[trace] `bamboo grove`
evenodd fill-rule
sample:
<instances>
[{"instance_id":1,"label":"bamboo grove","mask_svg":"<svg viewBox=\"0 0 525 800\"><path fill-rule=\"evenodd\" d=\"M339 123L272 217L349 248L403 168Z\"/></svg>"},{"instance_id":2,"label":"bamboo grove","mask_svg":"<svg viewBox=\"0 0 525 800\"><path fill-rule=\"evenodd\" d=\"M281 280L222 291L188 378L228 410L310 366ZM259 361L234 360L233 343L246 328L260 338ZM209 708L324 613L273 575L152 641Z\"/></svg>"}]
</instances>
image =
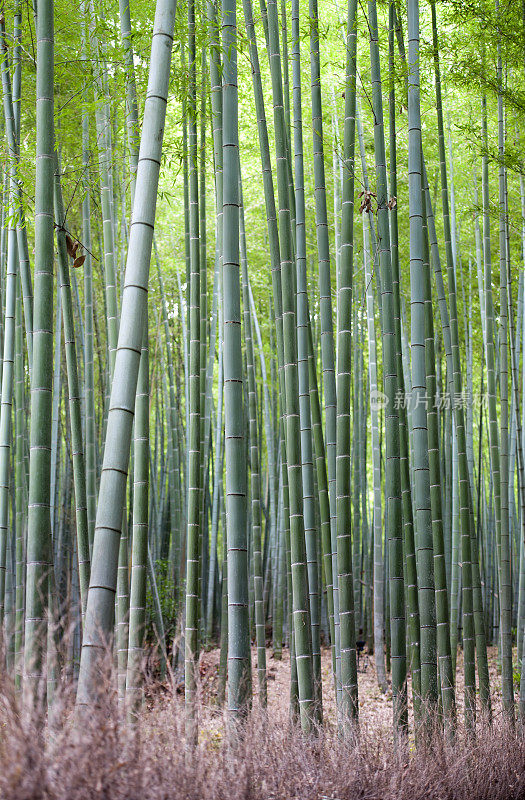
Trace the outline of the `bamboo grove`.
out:
<instances>
[{"instance_id":1,"label":"bamboo grove","mask_svg":"<svg viewBox=\"0 0 525 800\"><path fill-rule=\"evenodd\" d=\"M136 8L128 0L3 2L0 17L3 108L1 182L0 620L2 628L2 667L28 702L45 701L50 713L61 681L75 685L78 714L87 714L114 687L124 717L133 722L143 702L145 668L184 687L187 741L198 741L199 654L220 647L219 698L233 727L240 726L253 705L267 707L267 659L290 654L290 716L308 733L323 724L322 651L329 651L338 723L344 734L359 726L358 661L364 645L373 656L380 691L391 686L395 740L407 737L409 691L418 738L430 723L452 738L459 723L474 735L477 719L491 720L493 691L499 690L505 723L525 720L525 430L524 306L525 192L522 135L524 116L524 22L512 4L379 0L343 5L321 1L158 0ZM495 646L500 670L490 686L487 651Z\"/></svg>"}]
</instances>

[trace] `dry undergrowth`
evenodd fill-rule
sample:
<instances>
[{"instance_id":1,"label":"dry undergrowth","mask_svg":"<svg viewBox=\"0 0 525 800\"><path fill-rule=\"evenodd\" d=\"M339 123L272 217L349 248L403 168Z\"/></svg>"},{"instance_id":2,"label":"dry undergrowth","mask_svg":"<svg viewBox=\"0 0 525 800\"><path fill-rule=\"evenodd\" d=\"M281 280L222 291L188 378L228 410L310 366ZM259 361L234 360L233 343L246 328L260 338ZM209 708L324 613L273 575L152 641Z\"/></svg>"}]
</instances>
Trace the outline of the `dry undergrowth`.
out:
<instances>
[{"instance_id":1,"label":"dry undergrowth","mask_svg":"<svg viewBox=\"0 0 525 800\"><path fill-rule=\"evenodd\" d=\"M281 662L268 658L269 716L254 711L240 738L234 742L226 736L223 716L214 703L217 678L217 653L205 653L201 661L200 737L198 746L189 752L184 745L184 702L180 692L151 693L137 725L132 729L119 725L115 703L97 711L90 721L74 727L71 692L63 691L54 714L54 730L44 730L37 715L21 715L10 685L0 686L0 797L4 800L87 800L98 797L113 800L270 800L338 798L345 800L514 800L525 798L525 740L504 730L498 714L498 698L495 692L495 724L491 730L479 724L475 740L467 740L460 729L454 746L437 739L425 748L395 754L391 734L391 699L377 689L372 661L359 676L361 731L358 741L346 742L335 732L328 653L323 659L326 727L317 736L306 739L288 722L288 684L289 664L286 654Z\"/></svg>"}]
</instances>

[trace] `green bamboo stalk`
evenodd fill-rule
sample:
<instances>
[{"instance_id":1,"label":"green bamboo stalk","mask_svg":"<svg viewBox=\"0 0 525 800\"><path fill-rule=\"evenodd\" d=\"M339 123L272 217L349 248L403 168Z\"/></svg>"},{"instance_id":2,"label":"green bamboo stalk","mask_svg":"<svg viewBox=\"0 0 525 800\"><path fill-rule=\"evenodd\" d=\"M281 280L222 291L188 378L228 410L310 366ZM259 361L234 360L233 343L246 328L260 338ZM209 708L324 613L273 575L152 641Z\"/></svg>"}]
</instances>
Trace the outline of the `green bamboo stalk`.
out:
<instances>
[{"instance_id":1,"label":"green bamboo stalk","mask_svg":"<svg viewBox=\"0 0 525 800\"><path fill-rule=\"evenodd\" d=\"M205 183L206 101L206 70L205 51L203 48L201 60L201 70L200 113L195 105L195 117L199 112L200 132L200 143L197 145L197 128L195 128L195 142L198 148L195 152L195 179L198 175L199 257L200 280L199 284L200 292L199 306L200 312L200 332L199 336L200 350L200 461L201 476L200 485L200 508L201 522L199 531L202 568L199 573L200 623L200 633L203 632L205 604L204 599L206 589L204 584L207 550L208 527L205 506L208 483L208 455L210 431L206 424L207 354L207 328L208 322L207 299L206 227ZM190 120L190 160L192 157L192 128L193 120ZM190 187L192 166L190 162Z\"/></svg>"},{"instance_id":2,"label":"green bamboo stalk","mask_svg":"<svg viewBox=\"0 0 525 800\"><path fill-rule=\"evenodd\" d=\"M499 455L500 459L500 534L499 538L500 566L499 578L500 622L503 709L506 721L514 727L514 701L512 647L512 579L510 559L509 517L508 498L509 471L508 462L509 457L508 426L508 308L506 214L505 143L502 64L500 37L498 35L497 70L498 92L498 145L499 167L498 171L499 201L500 298L499 353L500 425ZM496 14L499 15L499 1L496 0Z\"/></svg>"},{"instance_id":3,"label":"green bamboo stalk","mask_svg":"<svg viewBox=\"0 0 525 800\"><path fill-rule=\"evenodd\" d=\"M35 701L45 665L44 656L47 624L46 609L48 602L47 587L51 542L50 491L52 377L50 366L53 356L53 268L54 244L53 205L54 142L53 80L54 72L54 0L40 0L36 25L37 49L37 134L35 200L35 253L33 339L33 367L31 379L30 442L26 606L24 663L26 688L31 699Z\"/></svg>"},{"instance_id":4,"label":"green bamboo stalk","mask_svg":"<svg viewBox=\"0 0 525 800\"><path fill-rule=\"evenodd\" d=\"M404 594L402 516L400 470L400 434L396 395L398 389L396 348L395 301L391 258L383 116L376 5L373 1L369 3L371 72L375 121L374 132L377 190L377 216L382 305L383 381L387 405L386 424L386 497L387 537L389 549L389 587L393 708L394 729L398 737L404 737L407 726L406 663L405 603Z\"/></svg>"},{"instance_id":5,"label":"green bamboo stalk","mask_svg":"<svg viewBox=\"0 0 525 800\"><path fill-rule=\"evenodd\" d=\"M440 457L436 380L436 364L434 344L433 310L430 271L430 259L426 215L426 205L423 189L422 193L423 237L423 274L425 305L424 311L425 321L425 364L426 378L428 441L428 454L434 566L436 621L436 643L442 707L447 734L453 738L455 725L455 697L450 645L449 616L444 547L442 512Z\"/></svg>"},{"instance_id":6,"label":"green bamboo stalk","mask_svg":"<svg viewBox=\"0 0 525 800\"><path fill-rule=\"evenodd\" d=\"M281 267L285 403L285 422L284 427L288 481L290 526L291 588L290 606L295 650L301 726L306 731L310 729L316 714L313 680L306 552L304 530L302 472L300 439L298 371L297 362L295 295L295 267L293 261L292 214L290 206L287 139L278 31L277 9L275 0L268 3L269 52L272 77L272 88L276 141ZM292 661L292 687L294 665Z\"/></svg>"},{"instance_id":7,"label":"green bamboo stalk","mask_svg":"<svg viewBox=\"0 0 525 800\"><path fill-rule=\"evenodd\" d=\"M164 378L167 379L168 389L167 395L169 420L168 445L169 472L168 481L170 488L170 522L172 557L172 570L175 583L175 591L178 595L180 588L176 581L177 569L180 556L180 535L181 507L179 493L176 489L180 467L178 451L175 390L172 344L168 315L168 309L162 273L155 240L154 241L154 248L157 266L157 274L162 306L162 316L165 338L167 373L164 373Z\"/></svg>"},{"instance_id":8,"label":"green bamboo stalk","mask_svg":"<svg viewBox=\"0 0 525 800\"><path fill-rule=\"evenodd\" d=\"M326 456L329 490L329 503L331 524L332 580L334 627L334 639L331 645L335 648L336 664L336 699L339 706L342 697L341 654L339 604L336 508L336 473L337 397L332 310L332 294L330 252L328 230L322 113L321 82L318 9L316 0L310 0L309 6L310 18L310 58L313 160L314 164L315 214L317 249L319 296L321 364L323 377ZM356 13L352 4L348 6L349 24L347 30L348 43L351 47L349 53L347 49L347 75L352 73L351 53L355 38L353 28ZM348 198L348 175L345 180L345 163L343 163L343 189L342 207L345 214L345 202ZM341 228L341 245L340 260L344 257L345 243L345 231ZM348 139L346 128L348 124L352 125L345 110L345 126L344 141ZM349 103L351 91L346 93ZM343 153L343 162L347 159Z\"/></svg>"},{"instance_id":9,"label":"green bamboo stalk","mask_svg":"<svg viewBox=\"0 0 525 800\"><path fill-rule=\"evenodd\" d=\"M223 404L222 309L219 298L222 278L223 201L222 138L222 87L221 89L219 38L215 6L213 2L207 1L208 32L211 41L210 60L210 79L212 114L212 129L215 179L216 236L214 280L209 354L206 374L205 413L205 437L204 460L207 464L211 429L211 413L212 387L217 321L217 310L219 306L219 334L220 338L219 357L219 399L217 409L218 418L217 423L214 480L212 506L212 534L206 606L206 642L211 639L213 624L213 608L219 512L219 480L222 479L218 471L223 462L222 420Z\"/></svg>"},{"instance_id":10,"label":"green bamboo stalk","mask_svg":"<svg viewBox=\"0 0 525 800\"><path fill-rule=\"evenodd\" d=\"M341 721L344 726L351 721L356 721L358 717L354 595L352 563L351 499L350 494L351 457L350 430L352 334L353 231L354 160L355 142L356 66L357 31L356 24L357 4L351 1L348 6L347 33L347 57L345 83L344 160L343 206L341 234L340 281L338 296L337 388L336 485L336 510L337 562L340 640L341 680ZM328 464L330 475L330 458Z\"/></svg>"},{"instance_id":11,"label":"green bamboo stalk","mask_svg":"<svg viewBox=\"0 0 525 800\"><path fill-rule=\"evenodd\" d=\"M451 581L451 600L450 623L451 649L452 664L454 679L456 674L456 667L458 636L459 592L459 517L458 490L458 462L457 445L455 427L452 430L452 558Z\"/></svg>"},{"instance_id":12,"label":"green bamboo stalk","mask_svg":"<svg viewBox=\"0 0 525 800\"><path fill-rule=\"evenodd\" d=\"M54 210L57 229L58 262L59 270L59 281L62 303L62 312L68 381L69 408L71 431L77 540L80 593L82 612L84 616L86 606L89 583L90 565L86 489L86 476L82 434L81 407L81 395L79 383L72 301L65 225L65 216L58 160L56 157L54 180Z\"/></svg>"},{"instance_id":13,"label":"green bamboo stalk","mask_svg":"<svg viewBox=\"0 0 525 800\"><path fill-rule=\"evenodd\" d=\"M356 640L361 637L357 635L362 632L361 601L362 595L361 590L362 570L360 541L361 537L361 513L360 490L360 465L357 460L360 447L360 428L362 375L360 371L359 342L360 334L356 302L352 307L352 320L351 329L353 342L352 343L351 365L350 374L355 378L350 388L350 406L352 423L349 476L349 491L351 498L351 507L350 528L352 536L352 559L355 633ZM359 286L357 282L354 292L359 293Z\"/></svg>"},{"instance_id":14,"label":"green bamboo stalk","mask_svg":"<svg viewBox=\"0 0 525 800\"><path fill-rule=\"evenodd\" d=\"M166 639L164 622L158 587L156 579L155 570L151 549L148 543L147 558L147 573L153 601L154 615L154 628L160 653L160 679L164 681L166 669L166 649L165 645Z\"/></svg>"},{"instance_id":15,"label":"green bamboo stalk","mask_svg":"<svg viewBox=\"0 0 525 800\"><path fill-rule=\"evenodd\" d=\"M310 325L308 330L309 340L309 352L308 356L309 372L310 402L312 425L312 434L314 446L320 521L321 547L326 595L332 657L332 668L334 681L336 681L336 661L334 596L333 587L331 525L327 468L321 416L321 403L319 395L313 344L312 326Z\"/></svg>"},{"instance_id":16,"label":"green bamboo stalk","mask_svg":"<svg viewBox=\"0 0 525 800\"><path fill-rule=\"evenodd\" d=\"M185 696L187 715L187 733L190 743L196 742L197 729L195 711L196 680L195 667L199 649L199 602L200 548L202 523L201 516L201 482L202 478L201 461L200 418L201 412L200 365L200 297L199 232L197 168L196 89L195 8L192 0L188 5L189 71L190 81L188 106L189 128L189 220L190 273L189 294L189 406L188 458L188 507L186 556L187 560L186 575L185 675Z\"/></svg>"},{"instance_id":17,"label":"green bamboo stalk","mask_svg":"<svg viewBox=\"0 0 525 800\"><path fill-rule=\"evenodd\" d=\"M302 121L299 0L292 0L292 66L293 100L295 175L296 238L297 348L299 392L299 410L301 437L304 523L307 563L311 633L313 679L318 722L322 720L321 650L320 642L320 623L319 616L320 604L317 555L317 545L318 533L316 527L310 398L309 387L309 332L310 319L308 304L306 258L306 235Z\"/></svg>"},{"instance_id":18,"label":"green bamboo stalk","mask_svg":"<svg viewBox=\"0 0 525 800\"><path fill-rule=\"evenodd\" d=\"M278 390L281 414L285 412L285 384L282 301L281 256L275 202L272 166L271 162L264 100L251 0L243 0L243 6L247 35L249 43L255 104L256 110L269 244L271 273L272 277L273 319L275 323L278 371ZM278 423L281 452L281 458L275 462L278 467L282 487L281 524L276 530L276 535L280 537L281 559L279 563L279 576L284 582L284 576L282 571L285 555L285 547L282 538L288 538L290 525L289 512L286 443L281 433L282 419ZM272 75L272 91L275 110L274 123L279 116L279 130L283 128L282 115L282 101L279 103L279 90L282 96L281 78L275 67L280 66L280 58L276 41L276 33L272 30L272 54L268 45ZM279 595L275 599L274 608L277 612L274 627L274 651L277 658L281 658L282 636L282 607L283 603L282 586L276 582L275 588ZM279 139L280 154L284 157L282 134ZM262 18L266 19L266 9ZM276 12L272 10L273 20Z\"/></svg>"},{"instance_id":19,"label":"green bamboo stalk","mask_svg":"<svg viewBox=\"0 0 525 800\"><path fill-rule=\"evenodd\" d=\"M16 542L15 546L16 568L15 611L15 685L18 691L21 687L23 668L23 651L25 580L25 544L27 520L26 516L27 502L27 485L25 479L24 448L26 431L25 418L23 332L23 316L20 280L18 278L15 315L15 372L14 376L15 386L15 462L14 471L16 514Z\"/></svg>"},{"instance_id":20,"label":"green bamboo stalk","mask_svg":"<svg viewBox=\"0 0 525 800\"><path fill-rule=\"evenodd\" d=\"M444 221L448 279L451 308L450 322L445 297L440 256L429 188L425 168L423 174L430 243L447 361L448 383L455 428L464 433L456 439L454 461L459 489L467 490L467 497L463 501L457 485L453 493L453 521L452 540L456 542L455 536L459 536L465 522L464 513L468 511L472 556L471 568L472 582L473 609L480 692L484 712L490 719L491 709L490 691L482 595L478 561L474 554L477 549L476 534L473 523L466 451L466 442L460 455L458 444L465 441L464 412L462 401L462 387L459 357L456 299L454 271L452 267L452 251L450 237L445 161L443 154L442 174ZM455 661L457 653L457 622L458 600L456 593L460 584L454 574L459 560L457 551L452 561L451 600L451 653L453 661L453 672L455 676ZM467 662L468 677L471 681L473 665ZM438 123L441 96L438 91ZM473 656L469 646L467 650L467 657ZM441 85L436 79L436 87ZM461 398L457 403L454 397ZM457 436L454 429L454 441Z\"/></svg>"},{"instance_id":21,"label":"green bamboo stalk","mask_svg":"<svg viewBox=\"0 0 525 800\"><path fill-rule=\"evenodd\" d=\"M285 556L283 525L282 521L284 512L284 508L282 478L283 472L281 468L280 452L278 459L279 474L277 494L277 510L275 534L276 542L276 557L272 611L272 635L273 657L277 660L282 660L282 655L284 610L284 596L285 592L284 588Z\"/></svg>"},{"instance_id":22,"label":"green bamboo stalk","mask_svg":"<svg viewBox=\"0 0 525 800\"><path fill-rule=\"evenodd\" d=\"M261 543L261 495L260 452L257 425L257 406L255 366L250 308L244 213L242 202L242 186L240 192L240 252L242 279L244 333L245 344L248 397L249 452L251 503L251 524L253 555L253 579L255 627L257 651L258 694L261 707L267 707L266 651L265 640L265 632Z\"/></svg>"},{"instance_id":23,"label":"green bamboo stalk","mask_svg":"<svg viewBox=\"0 0 525 800\"><path fill-rule=\"evenodd\" d=\"M8 537L7 546L7 555L6 562L7 566L5 586L5 593L4 632L5 664L8 674L13 674L14 666L15 646L14 633L15 611L14 598L15 576L13 553L14 551L14 528L12 534Z\"/></svg>"},{"instance_id":24,"label":"green bamboo stalk","mask_svg":"<svg viewBox=\"0 0 525 800\"><path fill-rule=\"evenodd\" d=\"M25 322L29 369L32 369L33 337L33 296L27 236L27 231L19 170L20 156L19 152L20 130L20 77L21 63L19 54L20 46L18 42L15 48L13 62L14 72L13 85L11 89L11 80L5 30L5 21L3 17L0 23L0 50L2 58L2 81L4 113L12 177L10 179L14 196L12 213L15 219L18 249L18 258L23 294L24 316ZM15 37L19 39L16 30L18 14L15 14Z\"/></svg>"},{"instance_id":25,"label":"green bamboo stalk","mask_svg":"<svg viewBox=\"0 0 525 800\"><path fill-rule=\"evenodd\" d=\"M267 539L271 538L275 557L275 548L276 538L275 533L277 529L276 518L277 513L276 490L275 480L276 476L273 429L271 415L271 403L268 385L266 362L261 332L250 283L248 277L248 290L250 310L258 348L263 392L263 408L267 455L268 505L269 505L267 522L265 534L265 547Z\"/></svg>"},{"instance_id":26,"label":"green bamboo stalk","mask_svg":"<svg viewBox=\"0 0 525 800\"><path fill-rule=\"evenodd\" d=\"M410 376L407 368L408 381L405 385L401 316L397 198L390 210L391 253L394 323L398 392L401 401L398 406L403 532L403 545L406 568L406 597L410 670L412 681L412 696L416 722L419 722L421 690L420 629L417 573L414 535L412 493L409 458L410 442L411 413L404 399L410 386ZM397 142L395 110L396 106L394 75L394 35L396 27L395 7L393 0L389 4L389 133L390 147L389 160L390 190L392 198L397 197Z\"/></svg>"},{"instance_id":27,"label":"green bamboo stalk","mask_svg":"<svg viewBox=\"0 0 525 800\"><path fill-rule=\"evenodd\" d=\"M111 402L109 408L103 470L101 475L90 584L82 649L77 697L77 707L89 707L96 701L100 691L100 671L103 667L105 649L112 631L120 538L125 497L133 415L143 333L143 322L146 312L147 290L160 162L170 69L176 3L172 0L158 0L153 31L148 90L145 104L133 215L126 267L126 276L122 299L121 332L116 358Z\"/></svg>"},{"instance_id":28,"label":"green bamboo stalk","mask_svg":"<svg viewBox=\"0 0 525 800\"><path fill-rule=\"evenodd\" d=\"M84 194L82 202L82 238L85 258L83 266L84 280L84 322L85 326L84 347L85 434L86 472L86 491L88 526L88 538L91 558L92 552L96 511L96 489L97 481L96 458L95 393L94 364L94 341L93 326L94 322L92 264L92 253L89 167L90 156L89 112L87 108L87 92L84 91L82 117L82 140L83 188ZM85 40L86 0L82 0L82 39L83 53L86 49Z\"/></svg>"},{"instance_id":29,"label":"green bamboo stalk","mask_svg":"<svg viewBox=\"0 0 525 800\"><path fill-rule=\"evenodd\" d=\"M448 281L448 292L450 308L450 348L451 356L450 377L450 391L456 430L458 458L459 503L462 569L463 639L465 682L465 719L468 727L472 730L475 720L475 700L474 635L481 644L482 632L479 625L479 614L473 614L473 576L476 570L471 549L471 526L469 480L466 450L466 437L463 408L461 403L454 400L462 396L462 382L459 349L459 340L456 298L455 266L452 252L444 135L438 43L434 4L431 3L433 26L433 39L437 118L445 247ZM440 304L442 325L445 332L446 304ZM435 266L438 262L439 254L433 246L432 255ZM427 210L431 210L430 192L426 190L426 200ZM430 244L435 239L429 218ZM478 647L478 658L483 659L483 648ZM480 688L489 689L484 679L480 684ZM424 175L424 182L428 187L428 181ZM447 338L444 339L447 351ZM487 701L490 705L490 694Z\"/></svg>"},{"instance_id":30,"label":"green bamboo stalk","mask_svg":"<svg viewBox=\"0 0 525 800\"><path fill-rule=\"evenodd\" d=\"M125 503L123 513L122 526L118 560L116 604L115 605L116 627L117 682L118 702L123 705L125 700L129 634L129 609L130 605L129 588L129 555L128 532L128 517Z\"/></svg>"},{"instance_id":31,"label":"green bamboo stalk","mask_svg":"<svg viewBox=\"0 0 525 800\"><path fill-rule=\"evenodd\" d=\"M251 674L248 605L248 555L246 517L246 462L241 341L239 240L239 173L236 3L232 0L225 0L222 9L223 82L222 87L223 122L223 165L224 171L223 204L224 392L226 483L226 513L228 580L228 713L233 724L241 720L247 712L251 697Z\"/></svg>"},{"instance_id":32,"label":"green bamboo stalk","mask_svg":"<svg viewBox=\"0 0 525 800\"><path fill-rule=\"evenodd\" d=\"M221 520L222 540L222 559L221 600L221 620L220 643L219 680L217 695L217 701L220 707L223 705L226 691L228 651L228 577L227 552L226 519L222 475L219 494L219 504Z\"/></svg>"},{"instance_id":33,"label":"green bamboo stalk","mask_svg":"<svg viewBox=\"0 0 525 800\"><path fill-rule=\"evenodd\" d=\"M21 58L22 46L22 4L21 0L15 0L13 10L13 110L18 152L20 148L21 129L20 131L21 106L22 60Z\"/></svg>"},{"instance_id":34,"label":"green bamboo stalk","mask_svg":"<svg viewBox=\"0 0 525 800\"><path fill-rule=\"evenodd\" d=\"M409 162L411 313L412 407L414 454L414 492L419 604L421 632L421 689L422 699L429 707L429 712L437 701L437 659L434 575L434 564L428 447L425 353L425 301L423 271L423 229L421 161L421 131L419 81L419 0L411 0L408 5L409 115Z\"/></svg>"},{"instance_id":35,"label":"green bamboo stalk","mask_svg":"<svg viewBox=\"0 0 525 800\"><path fill-rule=\"evenodd\" d=\"M4 598L7 588L7 578L6 574L9 570L7 559L8 554L10 490L11 473L12 419L14 365L15 351L15 315L18 255L17 250L16 230L14 226L14 192L13 185L15 176L12 158L10 167L11 175L11 186L9 212L10 222L8 233L8 247L6 271L6 302L4 318L4 341L2 375L0 422L0 625L4 625Z\"/></svg>"},{"instance_id":36,"label":"green bamboo stalk","mask_svg":"<svg viewBox=\"0 0 525 800\"><path fill-rule=\"evenodd\" d=\"M105 63L104 48L96 33L95 27L97 16L101 11L95 7L95 0L90 0L88 9L90 37L100 66L95 74L93 84L96 107L96 122L98 150L100 193L103 225L104 263L104 275L107 315L107 326L110 378L112 377L114 370L119 324L117 300L116 273L115 260L116 254L114 225L111 159L111 150L109 110L107 106L107 96L105 92L107 80Z\"/></svg>"},{"instance_id":37,"label":"green bamboo stalk","mask_svg":"<svg viewBox=\"0 0 525 800\"><path fill-rule=\"evenodd\" d=\"M131 192L131 201L133 206L139 151L140 133L138 119L138 107L134 68L134 58L132 38L131 21L129 0L119 0L119 13L121 36L124 57L126 77L126 125L129 154Z\"/></svg>"},{"instance_id":38,"label":"green bamboo stalk","mask_svg":"<svg viewBox=\"0 0 525 800\"><path fill-rule=\"evenodd\" d=\"M374 309L374 301L369 246L369 230L368 222L363 216L363 251L366 293L368 338L368 349L371 419L371 436L373 475L373 544L374 560L373 564L374 610L374 653L378 685L385 693L387 688L384 651L384 600L383 591L384 573L382 536L383 538L381 491L381 474L379 428L377 374L377 356Z\"/></svg>"},{"instance_id":39,"label":"green bamboo stalk","mask_svg":"<svg viewBox=\"0 0 525 800\"><path fill-rule=\"evenodd\" d=\"M190 428L189 424L190 414L189 389L189 340L186 319L187 315L184 303L180 275L177 270L177 280L179 300L179 307L181 318L183 353L184 381L185 389L185 430L186 444L189 445L189 434ZM186 525L187 524L189 491L188 487L189 475L189 448L187 446L185 456L186 490L184 498L185 514Z\"/></svg>"},{"instance_id":40,"label":"green bamboo stalk","mask_svg":"<svg viewBox=\"0 0 525 800\"><path fill-rule=\"evenodd\" d=\"M212 504L211 537L206 617L206 639L208 644L211 640L213 629L213 612L215 581L215 573L218 548L219 508L219 499L220 483L222 479L223 465L223 355L223 349L220 345L219 350L218 378L217 380L218 388L217 411L215 438L215 460ZM220 283L219 285L219 330L222 331L222 306L220 298Z\"/></svg>"},{"instance_id":41,"label":"green bamboo stalk","mask_svg":"<svg viewBox=\"0 0 525 800\"><path fill-rule=\"evenodd\" d=\"M126 697L128 719L134 721L142 701L142 672L146 615L146 599L148 536L149 523L148 518L149 450L149 356L147 326L145 326L140 362L135 405L133 522L131 576L129 619L129 642L127 654Z\"/></svg>"}]
</instances>

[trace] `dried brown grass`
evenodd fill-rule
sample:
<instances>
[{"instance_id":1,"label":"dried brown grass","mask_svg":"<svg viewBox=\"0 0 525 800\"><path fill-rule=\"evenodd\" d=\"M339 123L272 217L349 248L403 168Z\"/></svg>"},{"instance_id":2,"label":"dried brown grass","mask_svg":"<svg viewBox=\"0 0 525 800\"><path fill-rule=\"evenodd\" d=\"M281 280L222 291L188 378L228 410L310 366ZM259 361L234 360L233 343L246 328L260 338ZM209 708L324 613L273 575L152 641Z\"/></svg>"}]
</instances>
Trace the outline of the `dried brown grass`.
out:
<instances>
[{"instance_id":1,"label":"dried brown grass","mask_svg":"<svg viewBox=\"0 0 525 800\"><path fill-rule=\"evenodd\" d=\"M358 741L347 742L338 736L329 714L325 730L307 739L289 723L287 709L286 662L269 663L269 716L254 711L237 741L228 740L223 712L212 706L216 682L215 654L205 654L201 666L200 736L198 746L190 751L185 748L183 699L176 691L152 692L136 726L122 726L114 696L87 721L74 725L73 696L67 687L61 691L55 711L53 731L43 725L43 714L22 715L10 684L0 685L0 797L4 800L151 800L272 800L338 798L342 800L518 800L525 797L525 739L505 730L498 719L492 729L478 725L476 740L467 739L461 729L453 746L438 738L426 747L401 755L394 750L390 730L366 720L375 700L364 696L364 722Z\"/></svg>"}]
</instances>

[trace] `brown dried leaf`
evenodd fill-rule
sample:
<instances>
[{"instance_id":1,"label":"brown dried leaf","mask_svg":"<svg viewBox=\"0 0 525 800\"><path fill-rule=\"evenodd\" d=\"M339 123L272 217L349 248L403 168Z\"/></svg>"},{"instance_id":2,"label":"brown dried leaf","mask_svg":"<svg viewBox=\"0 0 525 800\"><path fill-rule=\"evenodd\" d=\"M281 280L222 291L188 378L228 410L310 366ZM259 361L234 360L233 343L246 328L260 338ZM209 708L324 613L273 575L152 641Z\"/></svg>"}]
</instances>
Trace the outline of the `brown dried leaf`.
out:
<instances>
[{"instance_id":1,"label":"brown dried leaf","mask_svg":"<svg viewBox=\"0 0 525 800\"><path fill-rule=\"evenodd\" d=\"M66 234L66 243L68 255L73 258L74 258L75 254L74 244L69 234Z\"/></svg>"}]
</instances>

